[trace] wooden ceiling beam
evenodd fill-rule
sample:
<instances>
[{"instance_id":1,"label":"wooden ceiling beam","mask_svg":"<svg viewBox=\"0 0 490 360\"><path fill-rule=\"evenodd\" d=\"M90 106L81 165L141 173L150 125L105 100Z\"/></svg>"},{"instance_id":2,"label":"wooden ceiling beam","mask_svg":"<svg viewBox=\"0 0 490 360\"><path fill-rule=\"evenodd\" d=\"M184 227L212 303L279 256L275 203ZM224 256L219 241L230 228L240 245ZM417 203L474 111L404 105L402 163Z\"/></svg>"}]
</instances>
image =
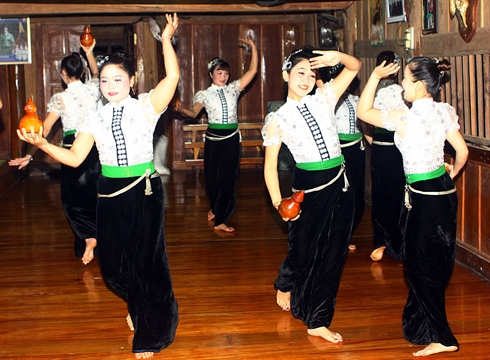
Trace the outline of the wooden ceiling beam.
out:
<instances>
[{"instance_id":1,"label":"wooden ceiling beam","mask_svg":"<svg viewBox=\"0 0 490 360\"><path fill-rule=\"evenodd\" d=\"M353 1L341 1L309 2L308 1L297 3L287 3L280 6L268 7L264 7L253 4L222 4L218 5L212 4L61 4L43 4L21 3L0 3L0 14L4 17L16 17L77 14L75 15L98 14L113 14L115 15L135 13L239 13L262 13L266 14L270 13L297 12L316 12L346 9Z\"/></svg>"}]
</instances>

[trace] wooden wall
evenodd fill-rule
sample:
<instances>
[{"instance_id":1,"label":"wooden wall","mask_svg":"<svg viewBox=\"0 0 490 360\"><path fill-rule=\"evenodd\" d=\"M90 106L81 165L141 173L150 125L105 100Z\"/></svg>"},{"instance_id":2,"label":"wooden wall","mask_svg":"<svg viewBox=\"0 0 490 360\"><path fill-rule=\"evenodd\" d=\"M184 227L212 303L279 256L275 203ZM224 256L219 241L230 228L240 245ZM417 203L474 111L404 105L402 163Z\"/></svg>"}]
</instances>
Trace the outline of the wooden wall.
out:
<instances>
[{"instance_id":1,"label":"wooden wall","mask_svg":"<svg viewBox=\"0 0 490 360\"><path fill-rule=\"evenodd\" d=\"M490 122L490 49L488 40L490 36L490 7L488 1L480 0L476 9L476 32L470 41L466 42L460 34L457 18L450 19L449 1L438 0L437 3L436 32L428 34L423 32L422 25L422 1L414 1L406 2L409 12L408 22L402 22L387 24L385 18L385 46L371 46L371 22L370 1L355 1L352 11L358 29L355 33L355 54L364 62L360 75L362 89L375 65L375 59L378 53L384 50L392 50L405 60L412 57L421 55L448 59L452 65L450 77L441 88L441 100L450 103L457 111L462 133L466 140L470 149L470 158L463 172L456 180L459 197L458 230L458 244L457 259L485 277L490 278L490 227L486 218L489 211L490 183L489 179L490 173ZM404 31L410 26L414 27L415 39L415 49L406 52L404 45Z\"/></svg>"}]
</instances>

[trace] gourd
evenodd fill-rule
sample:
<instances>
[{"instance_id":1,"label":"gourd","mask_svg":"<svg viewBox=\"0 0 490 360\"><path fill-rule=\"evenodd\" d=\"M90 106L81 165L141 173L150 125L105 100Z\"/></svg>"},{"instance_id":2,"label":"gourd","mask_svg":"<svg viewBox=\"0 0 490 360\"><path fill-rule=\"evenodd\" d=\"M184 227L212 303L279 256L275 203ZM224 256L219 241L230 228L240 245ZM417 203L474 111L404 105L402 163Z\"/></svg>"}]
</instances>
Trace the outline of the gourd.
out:
<instances>
[{"instance_id":1,"label":"gourd","mask_svg":"<svg viewBox=\"0 0 490 360\"><path fill-rule=\"evenodd\" d=\"M80 37L80 42L82 45L87 47L92 45L94 40L94 38L92 34L91 35L91 30L90 25L86 25L83 30L83 32Z\"/></svg>"},{"instance_id":2,"label":"gourd","mask_svg":"<svg viewBox=\"0 0 490 360\"><path fill-rule=\"evenodd\" d=\"M290 197L282 199L278 207L279 214L284 218L293 219L299 215L300 211L300 203L302 203L304 199L304 189L296 192Z\"/></svg>"},{"instance_id":3,"label":"gourd","mask_svg":"<svg viewBox=\"0 0 490 360\"><path fill-rule=\"evenodd\" d=\"M40 129L43 124L42 120L36 115L37 108L31 98L29 98L24 108L26 114L21 119L19 125L19 130L24 129L29 133L33 132L35 133L39 133Z\"/></svg>"}]
</instances>

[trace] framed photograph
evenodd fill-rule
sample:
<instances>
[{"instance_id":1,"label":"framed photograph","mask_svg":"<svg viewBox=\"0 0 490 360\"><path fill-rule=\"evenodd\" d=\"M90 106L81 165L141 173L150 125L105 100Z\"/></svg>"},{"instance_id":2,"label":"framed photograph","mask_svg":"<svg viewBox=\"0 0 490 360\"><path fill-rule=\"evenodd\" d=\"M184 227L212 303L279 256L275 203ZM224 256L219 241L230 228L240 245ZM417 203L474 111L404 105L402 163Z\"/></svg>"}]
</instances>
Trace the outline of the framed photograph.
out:
<instances>
[{"instance_id":1,"label":"framed photograph","mask_svg":"<svg viewBox=\"0 0 490 360\"><path fill-rule=\"evenodd\" d=\"M437 0L422 0L423 21L422 32L424 34L431 34L437 32L436 27L436 18Z\"/></svg>"},{"instance_id":2,"label":"framed photograph","mask_svg":"<svg viewBox=\"0 0 490 360\"><path fill-rule=\"evenodd\" d=\"M405 0L384 0L386 1L386 5L387 23L402 22L406 20L405 5Z\"/></svg>"},{"instance_id":3,"label":"framed photograph","mask_svg":"<svg viewBox=\"0 0 490 360\"><path fill-rule=\"evenodd\" d=\"M0 18L0 65L9 64L29 64L32 62L31 51L30 24L29 18Z\"/></svg>"},{"instance_id":4,"label":"framed photograph","mask_svg":"<svg viewBox=\"0 0 490 360\"><path fill-rule=\"evenodd\" d=\"M371 29L370 38L371 42L371 46L385 46L385 20L384 7L382 3L383 0L370 0L370 9Z\"/></svg>"}]
</instances>

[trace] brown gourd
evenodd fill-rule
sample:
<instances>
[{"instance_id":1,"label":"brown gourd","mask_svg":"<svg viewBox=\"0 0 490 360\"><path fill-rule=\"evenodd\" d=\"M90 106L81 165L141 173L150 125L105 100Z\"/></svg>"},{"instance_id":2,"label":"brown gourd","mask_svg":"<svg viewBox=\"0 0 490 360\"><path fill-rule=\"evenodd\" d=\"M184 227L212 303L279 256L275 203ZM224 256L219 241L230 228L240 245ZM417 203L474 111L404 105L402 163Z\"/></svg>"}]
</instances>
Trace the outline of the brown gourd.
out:
<instances>
[{"instance_id":1,"label":"brown gourd","mask_svg":"<svg viewBox=\"0 0 490 360\"><path fill-rule=\"evenodd\" d=\"M84 46L90 46L93 44L94 38L92 34L91 35L91 30L90 25L87 25L83 30L83 32L80 37L80 43Z\"/></svg>"},{"instance_id":2,"label":"brown gourd","mask_svg":"<svg viewBox=\"0 0 490 360\"><path fill-rule=\"evenodd\" d=\"M29 133L33 132L35 133L39 133L40 129L43 124L42 120L36 115L37 108L31 98L29 98L24 108L26 114L21 119L19 125L19 130L24 129Z\"/></svg>"},{"instance_id":3,"label":"brown gourd","mask_svg":"<svg viewBox=\"0 0 490 360\"><path fill-rule=\"evenodd\" d=\"M304 189L296 192L290 197L282 199L278 207L279 214L284 218L293 219L299 215L300 211L300 203L302 203L304 199Z\"/></svg>"}]
</instances>

